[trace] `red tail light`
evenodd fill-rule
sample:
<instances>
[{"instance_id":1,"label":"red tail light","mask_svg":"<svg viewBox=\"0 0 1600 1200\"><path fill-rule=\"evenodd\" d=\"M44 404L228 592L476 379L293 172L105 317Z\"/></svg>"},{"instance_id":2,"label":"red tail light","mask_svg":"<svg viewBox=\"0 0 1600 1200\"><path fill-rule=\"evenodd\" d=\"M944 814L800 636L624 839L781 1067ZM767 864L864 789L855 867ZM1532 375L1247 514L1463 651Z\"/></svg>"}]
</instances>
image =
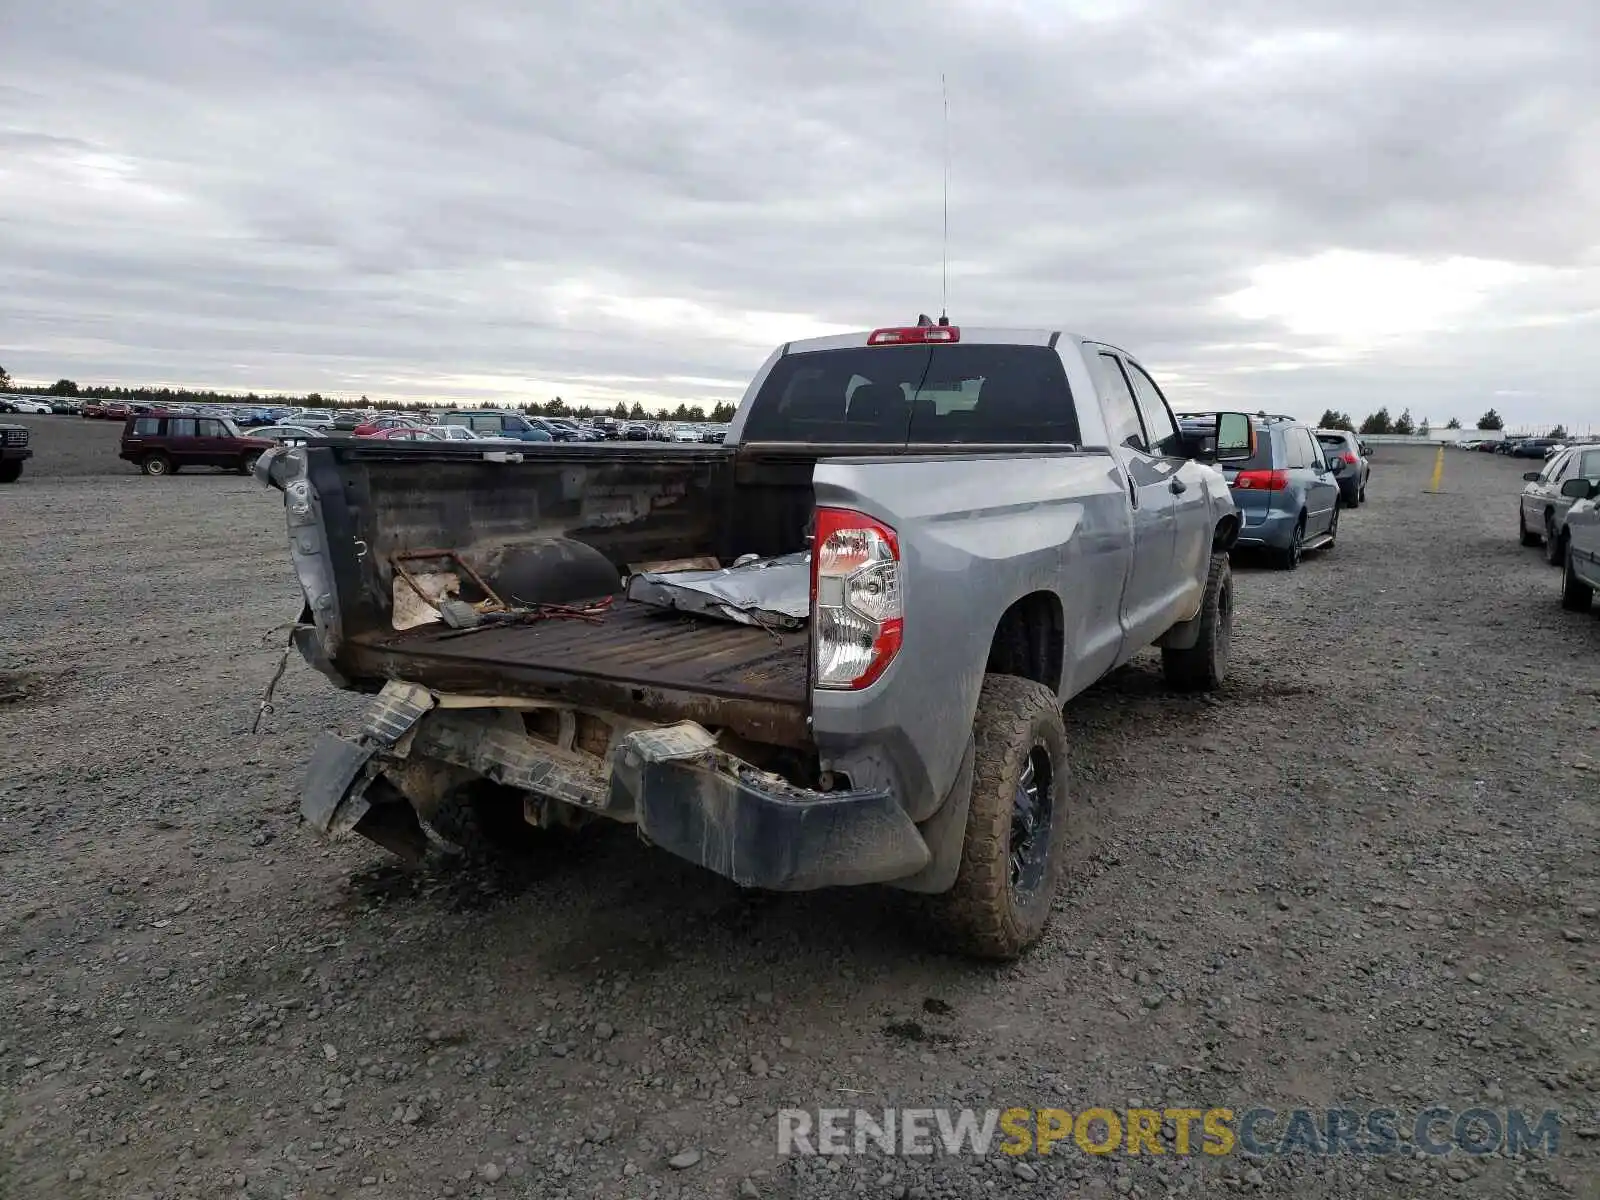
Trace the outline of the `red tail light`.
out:
<instances>
[{"instance_id":1,"label":"red tail light","mask_svg":"<svg viewBox=\"0 0 1600 1200\"><path fill-rule=\"evenodd\" d=\"M858 690L868 687L882 675L897 654L903 639L903 613L898 576L900 557L897 535L891 528L859 512L843 509L817 508L812 557L811 589L815 687L839 690Z\"/></svg>"},{"instance_id":2,"label":"red tail light","mask_svg":"<svg viewBox=\"0 0 1600 1200\"><path fill-rule=\"evenodd\" d=\"M1341 456L1342 461L1348 465L1354 465L1358 462L1358 458L1354 453L1346 451Z\"/></svg>"},{"instance_id":3,"label":"red tail light","mask_svg":"<svg viewBox=\"0 0 1600 1200\"><path fill-rule=\"evenodd\" d=\"M1287 470L1254 470L1240 470L1232 483L1232 487L1246 490L1279 491L1286 490L1289 485L1289 474Z\"/></svg>"},{"instance_id":4,"label":"red tail light","mask_svg":"<svg viewBox=\"0 0 1600 1200\"><path fill-rule=\"evenodd\" d=\"M932 325L924 326L882 328L874 331L869 336L867 346L943 343L955 343L960 341L960 327Z\"/></svg>"}]
</instances>

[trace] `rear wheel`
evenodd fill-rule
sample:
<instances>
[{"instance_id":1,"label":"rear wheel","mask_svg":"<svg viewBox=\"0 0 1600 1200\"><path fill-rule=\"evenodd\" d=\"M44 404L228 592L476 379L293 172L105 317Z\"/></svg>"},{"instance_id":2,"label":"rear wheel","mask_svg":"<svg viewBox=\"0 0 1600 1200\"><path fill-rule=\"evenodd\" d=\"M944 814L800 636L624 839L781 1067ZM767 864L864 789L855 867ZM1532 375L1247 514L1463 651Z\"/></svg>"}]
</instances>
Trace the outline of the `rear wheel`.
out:
<instances>
[{"instance_id":1,"label":"rear wheel","mask_svg":"<svg viewBox=\"0 0 1600 1200\"><path fill-rule=\"evenodd\" d=\"M1203 602L1199 616L1201 627L1195 644L1191 649L1162 649L1163 670L1169 686L1181 691L1209 691L1220 687L1226 676L1231 650L1231 627L1233 607L1231 569L1227 554L1212 555Z\"/></svg>"},{"instance_id":2,"label":"rear wheel","mask_svg":"<svg viewBox=\"0 0 1600 1200\"><path fill-rule=\"evenodd\" d=\"M1323 550L1333 549L1337 535L1340 515L1340 506L1334 505L1327 531L1328 542L1324 545Z\"/></svg>"},{"instance_id":3,"label":"rear wheel","mask_svg":"<svg viewBox=\"0 0 1600 1200\"><path fill-rule=\"evenodd\" d=\"M1593 587L1579 579L1574 570L1570 545L1566 550L1563 561L1563 584L1561 598L1561 606L1568 611L1585 612L1590 609L1593 599Z\"/></svg>"},{"instance_id":4,"label":"rear wheel","mask_svg":"<svg viewBox=\"0 0 1600 1200\"><path fill-rule=\"evenodd\" d=\"M957 880L950 891L932 900L941 941L977 958L1013 960L1034 944L1044 932L1067 851L1067 758L1065 730L1055 696L1046 686L1020 677L992 674L985 677L974 722L974 764L969 811Z\"/></svg>"},{"instance_id":5,"label":"rear wheel","mask_svg":"<svg viewBox=\"0 0 1600 1200\"><path fill-rule=\"evenodd\" d=\"M538 832L524 820L521 793L511 788L484 782L464 786L445 798L426 819L426 824L463 859L484 862L500 861L524 855L538 843Z\"/></svg>"},{"instance_id":6,"label":"rear wheel","mask_svg":"<svg viewBox=\"0 0 1600 1200\"><path fill-rule=\"evenodd\" d=\"M1277 552L1276 564L1280 569L1291 571L1297 569L1301 562L1305 532L1305 515L1302 513L1297 521L1288 547Z\"/></svg>"},{"instance_id":7,"label":"rear wheel","mask_svg":"<svg viewBox=\"0 0 1600 1200\"><path fill-rule=\"evenodd\" d=\"M172 462L164 453L153 453L146 456L141 463L141 470L148 476L157 477L171 474L174 468Z\"/></svg>"},{"instance_id":8,"label":"rear wheel","mask_svg":"<svg viewBox=\"0 0 1600 1200\"><path fill-rule=\"evenodd\" d=\"M1526 528L1525 515L1519 502L1518 524L1519 540L1521 546L1528 547L1539 545L1539 536Z\"/></svg>"}]
</instances>

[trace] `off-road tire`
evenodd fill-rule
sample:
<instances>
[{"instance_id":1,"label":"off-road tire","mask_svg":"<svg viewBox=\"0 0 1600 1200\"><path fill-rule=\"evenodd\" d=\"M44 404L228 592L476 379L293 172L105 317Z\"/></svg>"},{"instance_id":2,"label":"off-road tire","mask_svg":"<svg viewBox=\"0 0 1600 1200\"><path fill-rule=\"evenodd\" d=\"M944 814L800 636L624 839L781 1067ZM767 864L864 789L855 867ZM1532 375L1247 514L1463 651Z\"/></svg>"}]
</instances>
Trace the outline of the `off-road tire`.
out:
<instances>
[{"instance_id":1,"label":"off-road tire","mask_svg":"<svg viewBox=\"0 0 1600 1200\"><path fill-rule=\"evenodd\" d=\"M1591 585L1584 583L1576 576L1573 566L1571 549L1568 544L1563 561L1563 574L1561 600L1561 607L1567 611L1586 612L1590 610L1594 596L1594 590Z\"/></svg>"},{"instance_id":2,"label":"off-road tire","mask_svg":"<svg viewBox=\"0 0 1600 1200\"><path fill-rule=\"evenodd\" d=\"M538 844L540 832L523 820L520 795L512 789L486 783L465 786L443 800L427 818L426 825L449 846L447 856L470 862L495 863L523 856Z\"/></svg>"},{"instance_id":3,"label":"off-road tire","mask_svg":"<svg viewBox=\"0 0 1600 1200\"><path fill-rule=\"evenodd\" d=\"M150 453L140 462L141 470L145 475L153 477L160 477L172 474L174 469L171 459L167 455L160 453Z\"/></svg>"},{"instance_id":4,"label":"off-road tire","mask_svg":"<svg viewBox=\"0 0 1600 1200\"><path fill-rule=\"evenodd\" d=\"M1233 609L1231 567L1226 553L1212 554L1200 615L1200 634L1194 646L1186 649L1162 648L1163 671L1168 684L1176 690L1187 692L1216 690L1225 681L1231 651L1231 628Z\"/></svg>"},{"instance_id":5,"label":"off-road tire","mask_svg":"<svg viewBox=\"0 0 1600 1200\"><path fill-rule=\"evenodd\" d=\"M1529 547L1540 545L1540 538L1538 534L1529 531L1526 526L1524 514L1519 501L1518 525L1519 539L1520 546Z\"/></svg>"},{"instance_id":6,"label":"off-road tire","mask_svg":"<svg viewBox=\"0 0 1600 1200\"><path fill-rule=\"evenodd\" d=\"M951 891L930 899L936 936L942 945L979 958L1004 961L1017 958L1040 938L1048 920L1056 887L1064 869L1068 840L1067 744L1061 712L1053 693L1046 686L1014 675L985 675L973 727L975 745L970 804L957 879ZM1011 841L1018 786L1036 748L1049 760L1049 824L1045 832L1042 878L1026 891L1013 887Z\"/></svg>"},{"instance_id":7,"label":"off-road tire","mask_svg":"<svg viewBox=\"0 0 1600 1200\"><path fill-rule=\"evenodd\" d=\"M252 472L256 462L260 455L259 453L250 453L243 456L237 469L241 475L249 476Z\"/></svg>"},{"instance_id":8,"label":"off-road tire","mask_svg":"<svg viewBox=\"0 0 1600 1200\"><path fill-rule=\"evenodd\" d=\"M16 482L21 478L24 464L20 461L0 462L0 484L7 484Z\"/></svg>"}]
</instances>

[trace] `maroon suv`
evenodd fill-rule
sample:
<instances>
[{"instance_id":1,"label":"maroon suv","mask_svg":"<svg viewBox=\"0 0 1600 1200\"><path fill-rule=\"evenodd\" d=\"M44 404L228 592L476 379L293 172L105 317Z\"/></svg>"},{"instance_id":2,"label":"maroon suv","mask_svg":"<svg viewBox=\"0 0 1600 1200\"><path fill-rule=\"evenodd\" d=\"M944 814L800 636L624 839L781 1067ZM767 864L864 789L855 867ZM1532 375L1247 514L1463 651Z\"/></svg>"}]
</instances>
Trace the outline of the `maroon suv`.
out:
<instances>
[{"instance_id":1,"label":"maroon suv","mask_svg":"<svg viewBox=\"0 0 1600 1200\"><path fill-rule=\"evenodd\" d=\"M269 440L244 436L231 420L189 414L166 413L137 416L127 421L122 435L120 457L137 464L146 475L163 476L187 466L211 466L248 473L260 454L277 444Z\"/></svg>"}]
</instances>

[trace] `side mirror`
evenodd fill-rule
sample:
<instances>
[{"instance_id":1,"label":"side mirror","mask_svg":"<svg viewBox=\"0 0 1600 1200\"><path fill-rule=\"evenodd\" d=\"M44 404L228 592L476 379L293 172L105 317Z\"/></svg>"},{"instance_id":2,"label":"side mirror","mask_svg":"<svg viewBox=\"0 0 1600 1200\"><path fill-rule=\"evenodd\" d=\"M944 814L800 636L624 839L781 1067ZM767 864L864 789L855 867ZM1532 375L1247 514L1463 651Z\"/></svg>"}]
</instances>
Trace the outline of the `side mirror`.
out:
<instances>
[{"instance_id":1,"label":"side mirror","mask_svg":"<svg viewBox=\"0 0 1600 1200\"><path fill-rule=\"evenodd\" d=\"M1594 495L1599 485L1585 477L1566 480L1562 485L1560 491L1562 496L1574 499L1587 499Z\"/></svg>"},{"instance_id":2,"label":"side mirror","mask_svg":"<svg viewBox=\"0 0 1600 1200\"><path fill-rule=\"evenodd\" d=\"M1539 480L1541 476L1541 473L1536 471L1524 472L1523 479L1527 482L1535 482Z\"/></svg>"},{"instance_id":3,"label":"side mirror","mask_svg":"<svg viewBox=\"0 0 1600 1200\"><path fill-rule=\"evenodd\" d=\"M1255 456L1256 449L1256 432L1249 414L1236 412L1226 412L1218 414L1216 427L1214 460L1219 463L1244 462Z\"/></svg>"}]
</instances>

